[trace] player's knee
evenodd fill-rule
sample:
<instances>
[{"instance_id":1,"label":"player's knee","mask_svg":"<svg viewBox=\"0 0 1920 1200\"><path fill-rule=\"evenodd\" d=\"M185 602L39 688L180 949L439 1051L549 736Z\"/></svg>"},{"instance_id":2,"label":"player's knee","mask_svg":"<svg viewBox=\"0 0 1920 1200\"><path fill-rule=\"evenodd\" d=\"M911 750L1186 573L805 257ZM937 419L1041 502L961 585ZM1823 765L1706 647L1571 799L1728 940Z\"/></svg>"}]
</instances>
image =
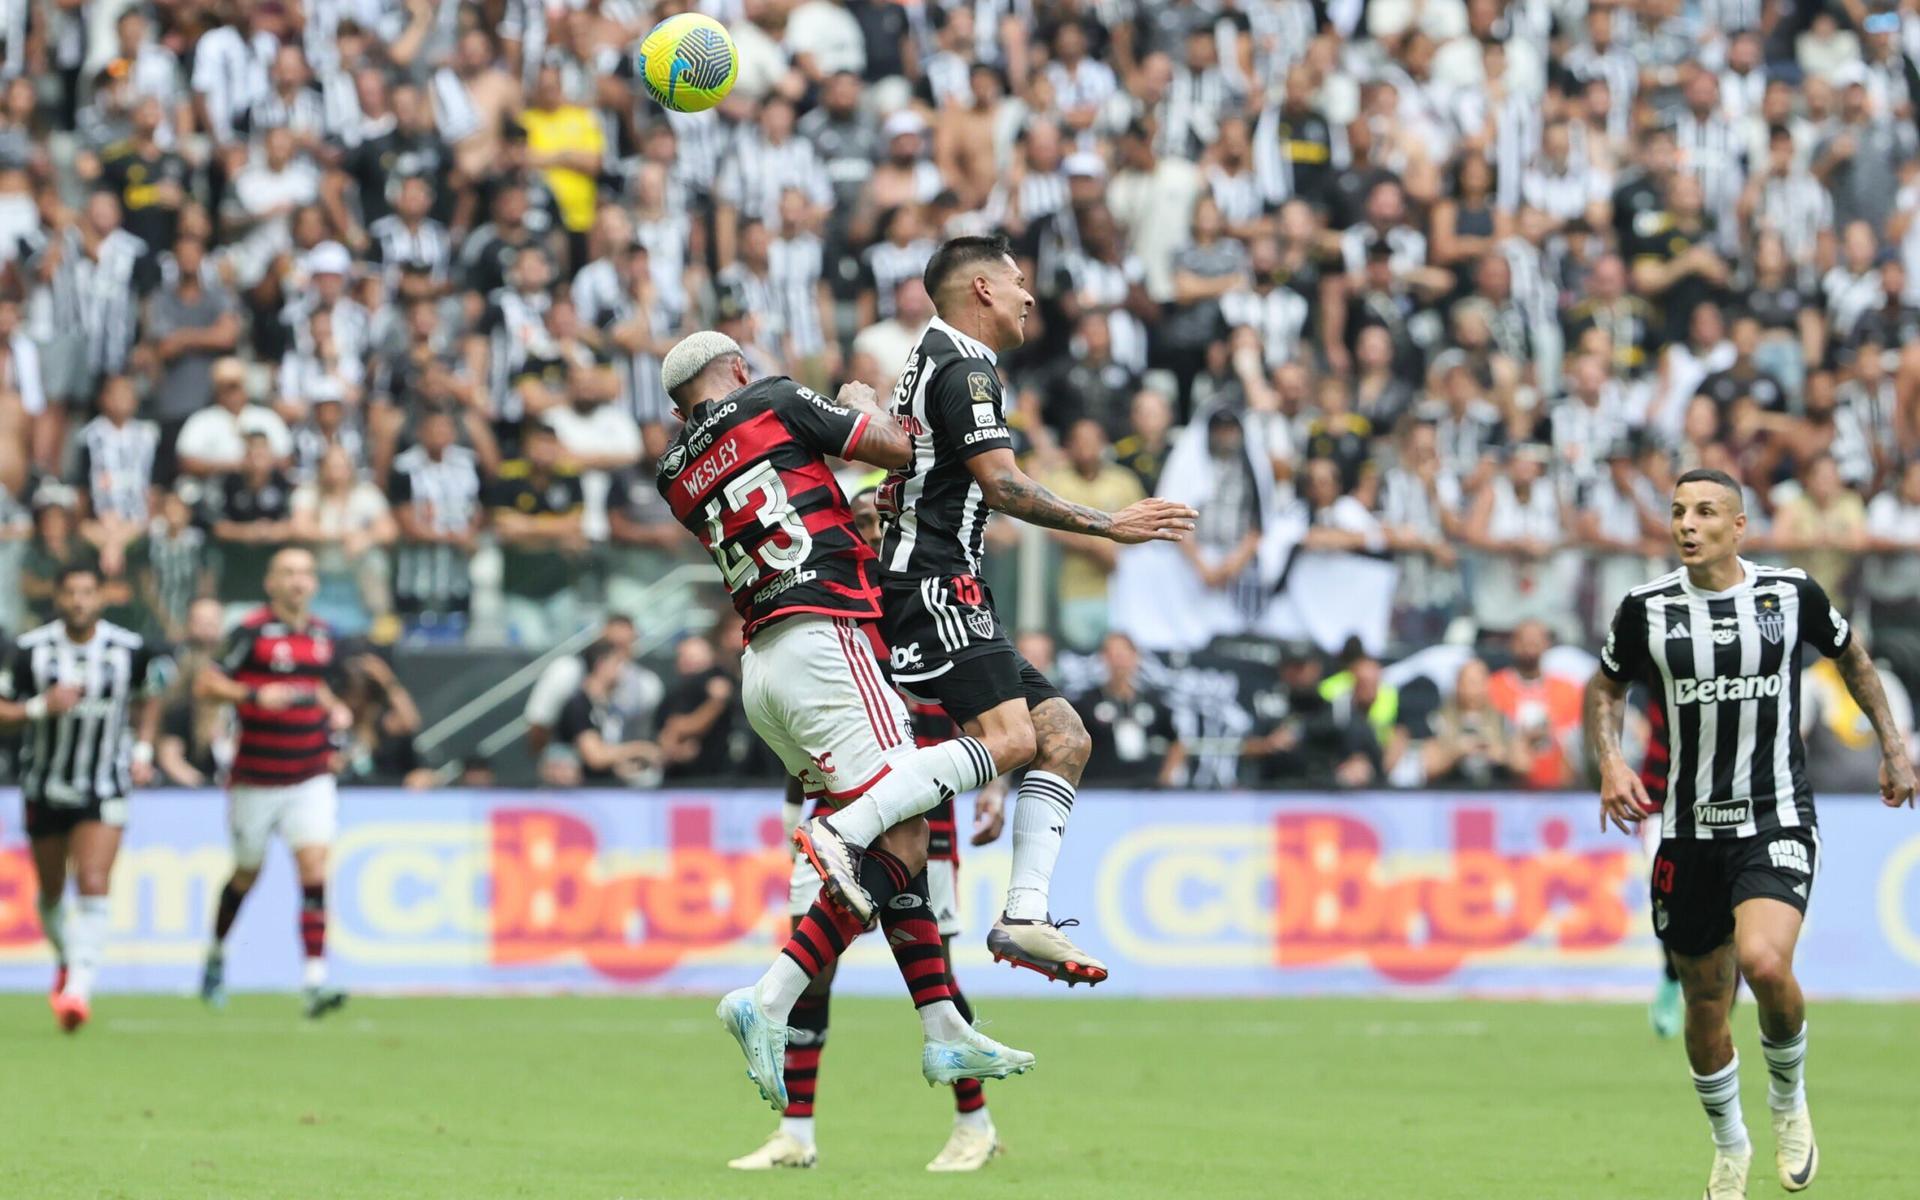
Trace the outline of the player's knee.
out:
<instances>
[{"instance_id":1,"label":"player's knee","mask_svg":"<svg viewBox=\"0 0 1920 1200\"><path fill-rule=\"evenodd\" d=\"M1070 718L1059 721L1057 729L1050 731L1046 745L1039 751L1035 766L1039 769L1076 779L1091 753L1092 743L1091 738L1078 716L1069 709Z\"/></svg>"},{"instance_id":2,"label":"player's knee","mask_svg":"<svg viewBox=\"0 0 1920 1200\"><path fill-rule=\"evenodd\" d=\"M1788 986L1792 980L1791 958L1770 946L1746 948L1741 955L1741 972L1756 994L1766 994Z\"/></svg>"},{"instance_id":3,"label":"player's knee","mask_svg":"<svg viewBox=\"0 0 1920 1200\"><path fill-rule=\"evenodd\" d=\"M1001 774L1024 767L1033 761L1037 748L1035 731L1030 721L1011 722L984 738L997 770Z\"/></svg>"},{"instance_id":4,"label":"player's knee","mask_svg":"<svg viewBox=\"0 0 1920 1200\"><path fill-rule=\"evenodd\" d=\"M249 891L256 881L258 876L258 868L236 868L232 874L227 886L239 893L245 893Z\"/></svg>"},{"instance_id":5,"label":"player's knee","mask_svg":"<svg viewBox=\"0 0 1920 1200\"><path fill-rule=\"evenodd\" d=\"M913 874L925 868L930 844L930 827L924 817L916 816L901 822L885 831L877 843L896 858Z\"/></svg>"},{"instance_id":6,"label":"player's knee","mask_svg":"<svg viewBox=\"0 0 1920 1200\"><path fill-rule=\"evenodd\" d=\"M108 895L110 871L103 867L86 867L80 869L75 876L76 890L80 896L103 896Z\"/></svg>"}]
</instances>

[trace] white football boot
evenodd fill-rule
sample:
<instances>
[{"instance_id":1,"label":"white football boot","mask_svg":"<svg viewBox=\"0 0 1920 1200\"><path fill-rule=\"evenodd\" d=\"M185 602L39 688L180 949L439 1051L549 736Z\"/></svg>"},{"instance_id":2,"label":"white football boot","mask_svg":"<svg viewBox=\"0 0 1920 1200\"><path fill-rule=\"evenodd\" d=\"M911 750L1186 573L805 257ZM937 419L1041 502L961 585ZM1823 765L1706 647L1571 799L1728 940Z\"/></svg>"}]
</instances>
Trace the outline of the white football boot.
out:
<instances>
[{"instance_id":1,"label":"white football boot","mask_svg":"<svg viewBox=\"0 0 1920 1200\"><path fill-rule=\"evenodd\" d=\"M1743 1154L1736 1156L1716 1148L1710 1179L1702 1200L1746 1200L1748 1179L1752 1156L1750 1146Z\"/></svg>"},{"instance_id":2,"label":"white football boot","mask_svg":"<svg viewBox=\"0 0 1920 1200\"><path fill-rule=\"evenodd\" d=\"M923 1076L931 1086L948 1085L962 1079L1002 1079L1031 1070L1035 1064L1035 1055L1005 1046L970 1027L964 1037L955 1041L926 1040L923 1045Z\"/></svg>"},{"instance_id":3,"label":"white football boot","mask_svg":"<svg viewBox=\"0 0 1920 1200\"><path fill-rule=\"evenodd\" d=\"M818 1162L817 1147L802 1142L783 1129L775 1131L761 1147L748 1154L729 1161L727 1165L734 1170L759 1171L786 1168L813 1168Z\"/></svg>"},{"instance_id":4,"label":"white football boot","mask_svg":"<svg viewBox=\"0 0 1920 1200\"><path fill-rule=\"evenodd\" d=\"M1772 1123L1776 1141L1776 1164L1781 1185L1787 1192L1798 1192L1806 1189L1813 1181L1818 1169L1819 1155L1808 1108L1804 1104L1792 1112L1773 1114Z\"/></svg>"},{"instance_id":5,"label":"white football boot","mask_svg":"<svg viewBox=\"0 0 1920 1200\"><path fill-rule=\"evenodd\" d=\"M788 1100L784 1079L784 1058L788 1036L788 1027L771 1019L759 1003L755 985L736 989L722 998L716 1010L717 1016L740 1045L747 1061L749 1076L776 1113L784 1110Z\"/></svg>"},{"instance_id":6,"label":"white football boot","mask_svg":"<svg viewBox=\"0 0 1920 1200\"><path fill-rule=\"evenodd\" d=\"M944 1173L977 1171L1004 1152L997 1138L997 1133L990 1126L984 1130L964 1125L956 1125L946 1145L926 1167L929 1172Z\"/></svg>"}]
</instances>

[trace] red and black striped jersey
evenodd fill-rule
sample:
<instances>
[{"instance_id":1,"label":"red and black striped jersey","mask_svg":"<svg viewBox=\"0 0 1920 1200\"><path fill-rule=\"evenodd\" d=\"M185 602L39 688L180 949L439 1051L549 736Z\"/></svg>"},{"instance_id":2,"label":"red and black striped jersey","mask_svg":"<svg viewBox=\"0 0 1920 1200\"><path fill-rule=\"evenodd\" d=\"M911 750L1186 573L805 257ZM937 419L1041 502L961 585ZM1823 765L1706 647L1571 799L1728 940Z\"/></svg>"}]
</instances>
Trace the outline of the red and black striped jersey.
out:
<instances>
[{"instance_id":1,"label":"red and black striped jersey","mask_svg":"<svg viewBox=\"0 0 1920 1200\"><path fill-rule=\"evenodd\" d=\"M850 455L870 419L784 377L756 381L723 398L696 406L657 465L656 485L678 519L712 554L744 623L746 637L775 620L799 613L814 613L866 621L880 616L878 589L871 579L875 555L857 536L848 504L823 457Z\"/></svg>"},{"instance_id":2,"label":"red and black striped jersey","mask_svg":"<svg viewBox=\"0 0 1920 1200\"><path fill-rule=\"evenodd\" d=\"M229 635L219 660L222 669L237 682L256 689L271 684L289 684L302 691L302 701L276 711L249 702L237 705L241 736L231 774L232 782L261 786L285 786L330 773L335 748L328 710L321 697L335 677L336 644L324 622L311 616L302 627L294 628L264 607L248 615Z\"/></svg>"},{"instance_id":3,"label":"red and black striped jersey","mask_svg":"<svg viewBox=\"0 0 1920 1200\"><path fill-rule=\"evenodd\" d=\"M1648 720L1647 744L1639 775L1650 800L1657 808L1664 805L1668 784L1668 774L1670 763L1667 717L1662 697L1659 693L1649 691L1645 703L1645 714Z\"/></svg>"}]
</instances>

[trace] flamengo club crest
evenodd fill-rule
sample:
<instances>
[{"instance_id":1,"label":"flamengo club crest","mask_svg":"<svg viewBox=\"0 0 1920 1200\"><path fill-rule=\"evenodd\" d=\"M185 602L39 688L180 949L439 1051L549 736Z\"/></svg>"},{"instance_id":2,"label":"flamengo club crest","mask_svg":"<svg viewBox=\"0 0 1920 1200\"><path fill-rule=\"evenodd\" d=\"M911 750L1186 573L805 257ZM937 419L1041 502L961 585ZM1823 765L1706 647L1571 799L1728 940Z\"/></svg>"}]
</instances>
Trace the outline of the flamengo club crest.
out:
<instances>
[{"instance_id":1,"label":"flamengo club crest","mask_svg":"<svg viewBox=\"0 0 1920 1200\"><path fill-rule=\"evenodd\" d=\"M1778 596L1769 594L1758 597L1756 604L1756 620L1761 634L1768 642L1779 643L1783 640L1785 620Z\"/></svg>"}]
</instances>

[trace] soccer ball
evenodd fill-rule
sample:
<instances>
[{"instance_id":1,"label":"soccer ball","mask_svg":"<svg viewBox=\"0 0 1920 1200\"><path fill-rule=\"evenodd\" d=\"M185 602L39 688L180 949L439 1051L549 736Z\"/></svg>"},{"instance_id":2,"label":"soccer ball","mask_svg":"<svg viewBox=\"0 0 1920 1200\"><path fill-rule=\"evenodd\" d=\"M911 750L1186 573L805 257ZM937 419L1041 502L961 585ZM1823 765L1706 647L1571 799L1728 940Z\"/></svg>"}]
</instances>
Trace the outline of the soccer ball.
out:
<instances>
[{"instance_id":1,"label":"soccer ball","mask_svg":"<svg viewBox=\"0 0 1920 1200\"><path fill-rule=\"evenodd\" d=\"M739 61L737 47L725 27L713 18L695 13L684 13L661 22L645 38L640 49L641 75L650 94L662 106L682 112L708 111L726 97L738 77Z\"/></svg>"}]
</instances>

